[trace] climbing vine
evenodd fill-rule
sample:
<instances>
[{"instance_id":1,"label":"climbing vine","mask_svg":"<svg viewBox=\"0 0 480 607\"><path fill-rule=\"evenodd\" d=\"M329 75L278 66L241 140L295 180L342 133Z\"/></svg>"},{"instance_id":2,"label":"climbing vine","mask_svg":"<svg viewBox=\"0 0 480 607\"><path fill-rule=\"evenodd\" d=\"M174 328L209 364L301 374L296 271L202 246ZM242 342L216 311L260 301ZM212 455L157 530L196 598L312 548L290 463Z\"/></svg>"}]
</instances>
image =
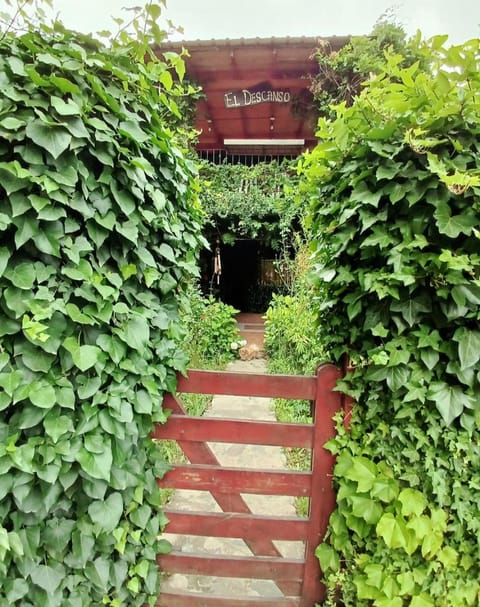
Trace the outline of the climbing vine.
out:
<instances>
[{"instance_id":1,"label":"climbing vine","mask_svg":"<svg viewBox=\"0 0 480 607\"><path fill-rule=\"evenodd\" d=\"M28 607L138 606L155 603L158 592L157 553L170 548L157 538L166 520L159 510L159 496L155 478L167 469L149 435L153 422L166 419L161 407L163 391L174 390L177 370L185 370L186 358L177 345L182 333L178 313L186 285L196 273L196 252L200 244L200 212L194 185L194 169L178 146L175 124L179 114L171 71L182 77L182 60L171 55L159 62L123 39L108 50L93 39L70 32L58 24L18 35L4 34L0 41L0 519L0 604ZM157 14L149 3L150 16Z\"/></svg>"},{"instance_id":2,"label":"climbing vine","mask_svg":"<svg viewBox=\"0 0 480 607\"><path fill-rule=\"evenodd\" d=\"M480 311L480 167L479 156L480 40L447 49L444 37L437 37L417 48L429 70L421 69L418 62L405 69L401 55L388 55L385 71L370 81L351 107L337 106L335 120L320 120L318 146L303 163L312 202L312 232L315 238L315 277L321 327L327 349L335 362L348 354L353 367L342 386L356 401L348 433L339 420L339 437L328 445L337 456L334 479L338 489L337 509L331 517L328 541L317 549L329 592L328 605L395 607L461 607L480 604L479 561L480 516L478 498L480 483Z\"/></svg>"},{"instance_id":3,"label":"climbing vine","mask_svg":"<svg viewBox=\"0 0 480 607\"><path fill-rule=\"evenodd\" d=\"M299 222L303 210L296 200L296 184L298 180L295 161L279 161L265 162L252 166L240 164L217 164L202 162L199 169L202 187L201 198L206 214L206 229L214 237L220 235L225 243L232 243L236 237L258 239L268 246L278 250L285 241L291 237L292 231Z\"/></svg>"},{"instance_id":4,"label":"climbing vine","mask_svg":"<svg viewBox=\"0 0 480 607\"><path fill-rule=\"evenodd\" d=\"M422 56L417 52L415 40L408 40L405 31L401 25L397 23L393 9L388 9L378 20L368 36L354 36L341 48L337 51L332 51L328 40L321 41L316 53L319 69L318 73L312 80L310 89L313 94L320 115L330 116L334 114L333 105L345 102L347 106L351 105L356 96L361 92L363 83L374 75L383 72L385 65L385 52L392 52L401 54L403 67L407 67L418 60L422 60Z\"/></svg>"}]
</instances>

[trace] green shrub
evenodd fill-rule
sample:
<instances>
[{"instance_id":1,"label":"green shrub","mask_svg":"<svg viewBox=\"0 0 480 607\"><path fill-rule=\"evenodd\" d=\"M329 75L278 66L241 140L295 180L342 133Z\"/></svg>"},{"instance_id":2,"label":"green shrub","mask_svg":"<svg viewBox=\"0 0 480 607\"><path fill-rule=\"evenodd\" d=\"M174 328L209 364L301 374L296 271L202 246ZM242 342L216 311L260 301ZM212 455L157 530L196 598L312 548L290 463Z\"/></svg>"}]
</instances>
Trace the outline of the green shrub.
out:
<instances>
[{"instance_id":1,"label":"green shrub","mask_svg":"<svg viewBox=\"0 0 480 607\"><path fill-rule=\"evenodd\" d=\"M305 280L309 270L308 251L306 245L297 243L297 253L294 259L283 259L281 273L284 280L284 289L290 292L290 295L274 295L265 316L265 349L268 355L268 368L271 373L305 375L315 374L317 366L325 359L323 344L316 331L316 317L313 304L313 292ZM283 422L308 423L312 421L311 403L308 401L284 399L275 399L275 413L278 420ZM300 448L287 448L285 452L288 465L291 469L309 470L311 466L311 450ZM305 516L308 512L308 499L299 497L296 502L297 512Z\"/></svg>"},{"instance_id":2,"label":"green shrub","mask_svg":"<svg viewBox=\"0 0 480 607\"><path fill-rule=\"evenodd\" d=\"M266 350L269 356L269 364L272 372L299 374L314 374L317 367L324 358L324 349L315 329L316 323L316 316L312 304L312 296L305 292L300 292L295 295L273 295L271 306L266 312L265 337Z\"/></svg>"},{"instance_id":3,"label":"green shrub","mask_svg":"<svg viewBox=\"0 0 480 607\"><path fill-rule=\"evenodd\" d=\"M188 308L183 317L186 331L186 346L189 356L191 366L201 368L220 368L235 358L240 338L235 316L238 310L211 297L206 298L201 295L198 290L191 290Z\"/></svg>"},{"instance_id":4,"label":"green shrub","mask_svg":"<svg viewBox=\"0 0 480 607\"><path fill-rule=\"evenodd\" d=\"M200 213L193 187L193 174L167 125L168 115L177 111L168 89L172 79L165 63L135 61L126 49L106 51L94 40L60 29L45 37L33 31L16 38L6 33L0 40L0 230L2 235L0 257L0 604L27 607L137 606L155 603L158 589L157 553L169 547L156 540L165 519L158 510L159 496L155 480L166 468L149 436L153 422L166 419L161 407L163 391L175 389L177 370L185 370L186 356L179 349L179 309L185 285L196 271L196 252L200 243Z\"/></svg>"},{"instance_id":5,"label":"green shrub","mask_svg":"<svg viewBox=\"0 0 480 607\"><path fill-rule=\"evenodd\" d=\"M330 592L329 605L335 604L340 594L343 605L354 607L463 607L480 603L480 516L478 494L480 483L480 306L480 157L479 153L480 117L480 40L446 50L443 37L436 37L422 49L431 71L420 71L418 63L402 70L400 56L389 56L385 73L370 81L350 109L341 104L333 122L320 121L319 144L306 161L309 191L312 199L312 230L316 240L316 279L322 337L330 354L337 361L347 353L355 366L343 386L356 400L349 433L339 424L339 436L329 446L338 456L334 476L338 488L337 509L330 519L329 541L317 550Z\"/></svg>"},{"instance_id":6,"label":"green shrub","mask_svg":"<svg viewBox=\"0 0 480 607\"><path fill-rule=\"evenodd\" d=\"M271 303L266 313L265 334L265 347L269 357L268 362L270 370L275 373L298 374L314 374L318 365L325 359L323 342L316 331L316 323L317 317L313 303L314 293L308 278L311 271L310 253L307 245L298 235L294 241L296 253L292 259L288 254L283 257L278 264L278 271L283 280L282 289L287 295L273 294Z\"/></svg>"}]
</instances>

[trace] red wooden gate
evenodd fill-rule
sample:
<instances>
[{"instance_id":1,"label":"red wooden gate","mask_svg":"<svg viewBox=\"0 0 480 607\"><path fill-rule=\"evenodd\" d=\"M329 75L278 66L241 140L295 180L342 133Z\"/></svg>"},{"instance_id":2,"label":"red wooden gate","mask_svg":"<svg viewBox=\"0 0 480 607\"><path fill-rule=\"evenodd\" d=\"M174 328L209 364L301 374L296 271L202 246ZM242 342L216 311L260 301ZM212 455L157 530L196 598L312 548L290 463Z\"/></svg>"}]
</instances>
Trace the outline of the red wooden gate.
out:
<instances>
[{"instance_id":1,"label":"red wooden gate","mask_svg":"<svg viewBox=\"0 0 480 607\"><path fill-rule=\"evenodd\" d=\"M333 390L342 373L332 365L322 365L315 376L290 376L243 374L228 372L190 371L187 378L179 378L178 392L311 400L314 404L314 421L313 425L186 416L178 397L171 395L165 396L164 407L173 411L165 425L156 425L153 437L159 439L175 439L191 463L177 466L156 482L162 487L209 491L224 512L220 513L204 513L166 510L169 533L216 537L242 538L251 550L252 557L217 556L175 552L157 557L159 565L163 572L242 578L269 579L274 581L285 598L271 599L208 596L182 591L161 593L156 607L311 607L324 599L324 589L320 581L321 572L314 551L325 535L329 517L335 506L335 497L332 486L333 456L322 447L335 433L333 415L342 408L342 394ZM207 442L218 442L312 448L312 469L308 472L242 469L221 467ZM309 518L261 516L252 514L241 493L272 495L310 496ZM272 540L305 541L305 555L303 559L284 559Z\"/></svg>"}]
</instances>

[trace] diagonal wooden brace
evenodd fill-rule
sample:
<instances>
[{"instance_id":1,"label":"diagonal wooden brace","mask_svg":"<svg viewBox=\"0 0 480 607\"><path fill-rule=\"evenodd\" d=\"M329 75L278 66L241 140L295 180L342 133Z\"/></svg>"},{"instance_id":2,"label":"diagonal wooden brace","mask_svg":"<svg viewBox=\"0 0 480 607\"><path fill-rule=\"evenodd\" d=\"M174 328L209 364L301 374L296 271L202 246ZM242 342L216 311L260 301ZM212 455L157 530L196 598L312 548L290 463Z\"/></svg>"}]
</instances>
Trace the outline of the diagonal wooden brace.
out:
<instances>
[{"instance_id":1,"label":"diagonal wooden brace","mask_svg":"<svg viewBox=\"0 0 480 607\"><path fill-rule=\"evenodd\" d=\"M205 443L178 440L177 442L188 459L193 464L220 465L219 461L209 446ZM223 512L231 512L251 514L250 508L240 494L223 494L212 490L211 494ZM282 555L273 542L267 539L260 538L256 539L243 539L254 556L267 556L282 557ZM167 394L164 398L164 407L171 410L174 414L186 415L186 412L181 402L175 395ZM291 584L287 581L276 582L280 589L286 596L290 596L295 593L294 588L296 584ZM163 486L164 484L163 479L157 482Z\"/></svg>"}]
</instances>

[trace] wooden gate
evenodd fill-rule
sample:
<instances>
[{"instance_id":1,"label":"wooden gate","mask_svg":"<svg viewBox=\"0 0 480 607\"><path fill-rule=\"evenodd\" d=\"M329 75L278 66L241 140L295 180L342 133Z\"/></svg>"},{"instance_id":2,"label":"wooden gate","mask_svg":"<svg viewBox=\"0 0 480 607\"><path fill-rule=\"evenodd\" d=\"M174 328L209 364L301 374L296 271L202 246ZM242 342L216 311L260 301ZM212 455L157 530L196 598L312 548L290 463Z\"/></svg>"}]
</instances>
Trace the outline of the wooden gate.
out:
<instances>
[{"instance_id":1,"label":"wooden gate","mask_svg":"<svg viewBox=\"0 0 480 607\"><path fill-rule=\"evenodd\" d=\"M333 390L342 373L332 365L322 365L315 376L289 376L248 374L191 370L187 378L179 377L178 392L311 400L313 404L313 424L288 424L276 422L187 416L177 396L166 395L163 407L173 411L165 425L157 425L152 436L157 439L175 439L191 463L177 466L156 482L162 487L210 491L223 513L205 513L165 510L169 521L167 533L243 539L252 553L252 557L217 556L175 552L157 557L159 565L163 572L238 578L267 579L274 581L285 598L269 599L230 597L215 597L182 591L161 593L156 607L311 607L324 599L324 589L320 581L321 574L314 550L324 537L329 517L335 506L335 496L332 485L333 456L322 447L335 433L333 417L342 407L342 394ZM207 442L219 442L308 448L312 450L312 469L308 472L242 469L221 467ZM308 518L263 516L252 514L242 494L310 496ZM305 541L304 559L284 559L272 540Z\"/></svg>"}]
</instances>

